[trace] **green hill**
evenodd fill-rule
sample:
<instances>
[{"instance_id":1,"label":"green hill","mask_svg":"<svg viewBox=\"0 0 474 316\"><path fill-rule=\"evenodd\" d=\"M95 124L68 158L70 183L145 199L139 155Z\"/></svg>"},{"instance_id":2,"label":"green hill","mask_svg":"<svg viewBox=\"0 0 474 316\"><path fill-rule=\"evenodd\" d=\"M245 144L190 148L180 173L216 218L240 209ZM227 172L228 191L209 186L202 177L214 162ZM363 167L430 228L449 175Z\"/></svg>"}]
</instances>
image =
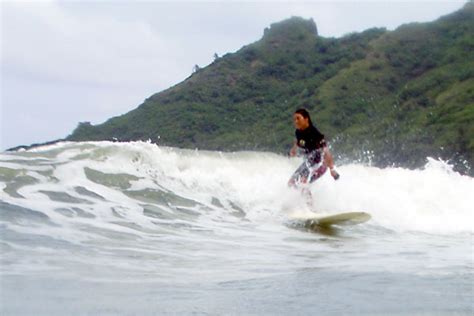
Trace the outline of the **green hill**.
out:
<instances>
[{"instance_id":1,"label":"green hill","mask_svg":"<svg viewBox=\"0 0 474 316\"><path fill-rule=\"evenodd\" d=\"M89 140L148 140L169 146L231 151L240 150L267 150L284 153L292 143L294 133L291 116L295 109L303 106L309 109L315 123L331 142L334 154L340 159L369 159L377 166L396 165L415 167L423 165L427 156L439 157L454 162L458 170L473 174L474 156L474 2L470 1L461 10L429 23L416 23L404 25L392 32L376 28L338 38L318 37L315 21L295 17L273 24L265 30L262 39L217 59L207 67L199 69L183 82L150 97L136 109L95 126L87 122L81 123L67 139L76 141Z\"/></svg>"}]
</instances>

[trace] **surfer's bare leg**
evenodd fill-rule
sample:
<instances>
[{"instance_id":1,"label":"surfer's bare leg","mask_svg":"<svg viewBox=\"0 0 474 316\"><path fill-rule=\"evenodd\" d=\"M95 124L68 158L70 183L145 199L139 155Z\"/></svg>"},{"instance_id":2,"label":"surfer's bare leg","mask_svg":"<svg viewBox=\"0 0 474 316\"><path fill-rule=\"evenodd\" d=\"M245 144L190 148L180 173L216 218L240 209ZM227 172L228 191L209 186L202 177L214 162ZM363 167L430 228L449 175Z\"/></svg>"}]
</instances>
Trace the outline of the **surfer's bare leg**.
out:
<instances>
[{"instance_id":1,"label":"surfer's bare leg","mask_svg":"<svg viewBox=\"0 0 474 316\"><path fill-rule=\"evenodd\" d=\"M305 202L310 209L313 209L313 199L312 194L309 188L307 187L303 187L301 190L301 192L303 196Z\"/></svg>"},{"instance_id":2,"label":"surfer's bare leg","mask_svg":"<svg viewBox=\"0 0 474 316\"><path fill-rule=\"evenodd\" d=\"M288 183L288 186L292 188L296 189L300 191L305 202L311 210L312 208L313 210L313 198L310 190L307 184L308 180L308 178L304 176L301 176L297 179L291 178Z\"/></svg>"},{"instance_id":3,"label":"surfer's bare leg","mask_svg":"<svg viewBox=\"0 0 474 316\"><path fill-rule=\"evenodd\" d=\"M310 190L305 186L306 182L307 182L307 178L301 175L297 176L299 177L293 177L288 181L288 185L289 187L300 191L307 204L309 205L308 201L312 201L312 198Z\"/></svg>"}]
</instances>

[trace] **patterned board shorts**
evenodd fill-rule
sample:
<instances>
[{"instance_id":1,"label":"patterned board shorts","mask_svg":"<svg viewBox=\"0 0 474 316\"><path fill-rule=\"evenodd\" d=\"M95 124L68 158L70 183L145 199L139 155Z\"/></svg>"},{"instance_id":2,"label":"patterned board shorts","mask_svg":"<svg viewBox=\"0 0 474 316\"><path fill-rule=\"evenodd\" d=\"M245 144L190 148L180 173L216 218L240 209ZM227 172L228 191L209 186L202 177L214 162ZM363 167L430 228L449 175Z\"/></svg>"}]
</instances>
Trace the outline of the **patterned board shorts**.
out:
<instances>
[{"instance_id":1,"label":"patterned board shorts","mask_svg":"<svg viewBox=\"0 0 474 316\"><path fill-rule=\"evenodd\" d=\"M304 161L293 174L289 181L289 185L294 186L300 184L311 183L315 181L321 177L327 170L327 168L322 162L321 156L321 152L317 151L311 153L306 156Z\"/></svg>"}]
</instances>

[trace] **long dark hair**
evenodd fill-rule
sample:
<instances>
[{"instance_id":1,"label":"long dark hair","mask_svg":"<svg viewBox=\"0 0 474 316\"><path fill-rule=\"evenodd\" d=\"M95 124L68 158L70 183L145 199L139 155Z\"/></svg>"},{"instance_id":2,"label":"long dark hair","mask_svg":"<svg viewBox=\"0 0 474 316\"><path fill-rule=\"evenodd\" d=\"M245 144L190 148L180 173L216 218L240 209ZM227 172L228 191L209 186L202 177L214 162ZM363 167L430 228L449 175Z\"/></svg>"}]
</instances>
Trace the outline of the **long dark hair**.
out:
<instances>
[{"instance_id":1,"label":"long dark hair","mask_svg":"<svg viewBox=\"0 0 474 316\"><path fill-rule=\"evenodd\" d=\"M309 112L304 108L299 108L301 109L297 109L294 113L295 114L299 114L303 116L303 117L308 119L309 125L309 126L313 126L313 125Z\"/></svg>"}]
</instances>

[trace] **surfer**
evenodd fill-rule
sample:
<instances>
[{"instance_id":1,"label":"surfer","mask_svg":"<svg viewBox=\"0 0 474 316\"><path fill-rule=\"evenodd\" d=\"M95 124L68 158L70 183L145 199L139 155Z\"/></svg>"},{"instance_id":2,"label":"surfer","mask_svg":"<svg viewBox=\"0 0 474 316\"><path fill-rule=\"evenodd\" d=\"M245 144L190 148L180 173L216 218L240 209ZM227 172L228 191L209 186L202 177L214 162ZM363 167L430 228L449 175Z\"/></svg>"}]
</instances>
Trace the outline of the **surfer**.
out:
<instances>
[{"instance_id":1,"label":"surfer","mask_svg":"<svg viewBox=\"0 0 474 316\"><path fill-rule=\"evenodd\" d=\"M293 119L296 130L295 131L296 140L289 153L291 157L296 156L298 148L302 149L304 153L304 161L294 173L287 184L291 187L297 187L302 184L312 183L321 177L329 168L331 176L336 180L340 177L335 169L332 155L329 150L323 134L314 126L307 110L302 108L295 111L293 115ZM309 189L303 187L303 192L308 200L311 200L311 195Z\"/></svg>"}]
</instances>

